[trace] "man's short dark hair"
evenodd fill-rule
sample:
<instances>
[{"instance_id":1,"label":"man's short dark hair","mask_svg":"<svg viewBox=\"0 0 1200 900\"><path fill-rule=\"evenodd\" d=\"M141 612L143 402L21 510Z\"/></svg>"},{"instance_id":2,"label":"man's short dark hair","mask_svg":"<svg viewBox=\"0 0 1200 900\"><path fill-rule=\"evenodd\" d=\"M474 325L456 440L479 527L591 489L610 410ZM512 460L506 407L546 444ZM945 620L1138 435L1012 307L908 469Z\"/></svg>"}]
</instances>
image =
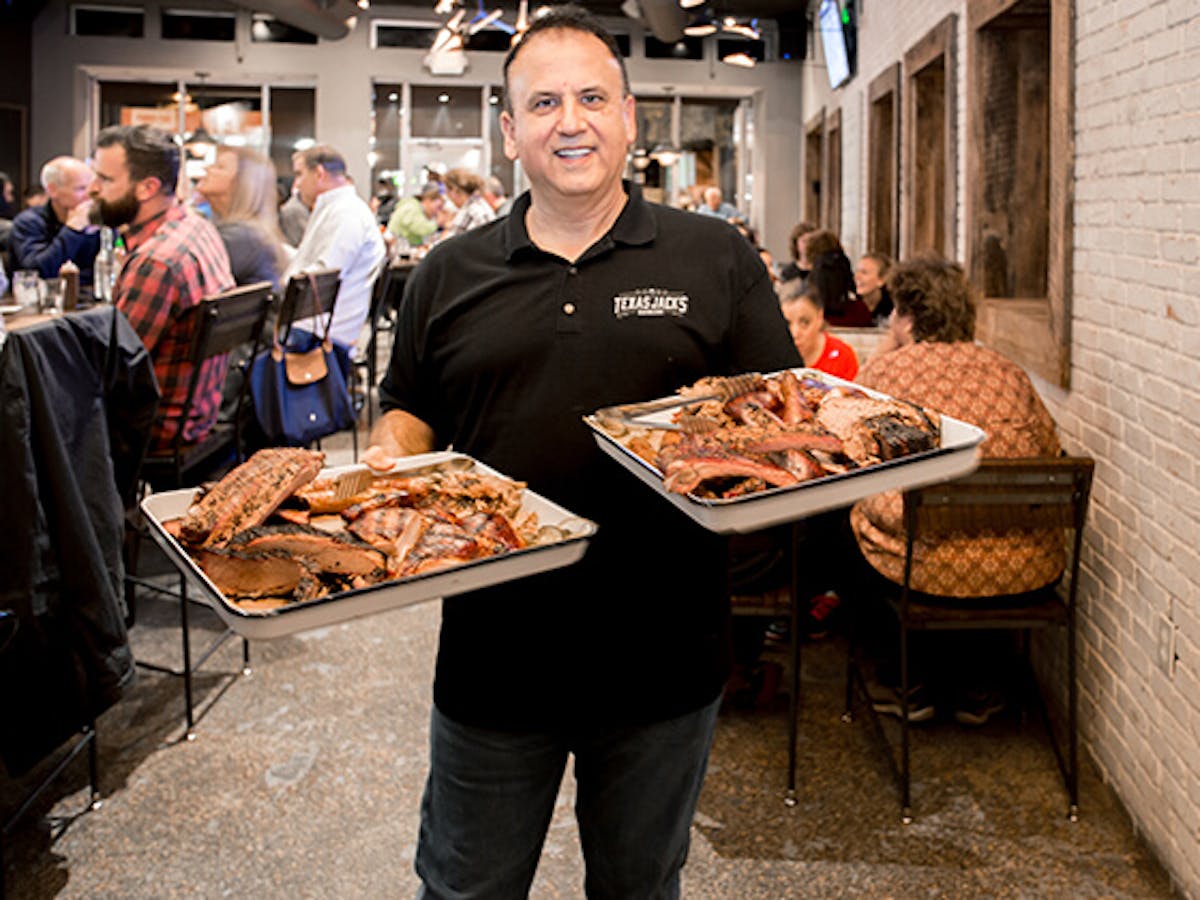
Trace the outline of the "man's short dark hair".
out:
<instances>
[{"instance_id":1,"label":"man's short dark hair","mask_svg":"<svg viewBox=\"0 0 1200 900\"><path fill-rule=\"evenodd\" d=\"M631 91L626 67L619 47L614 37L591 13L573 3L549 7L548 11L534 18L529 28L518 42L509 49L503 64L504 106L507 112L512 112L509 83L509 71L513 62L530 39L543 32L553 30L569 30L593 35L604 43L620 68L624 95L629 95Z\"/></svg>"},{"instance_id":2,"label":"man's short dark hair","mask_svg":"<svg viewBox=\"0 0 1200 900\"><path fill-rule=\"evenodd\" d=\"M298 152L294 155L303 161L305 169L313 169L320 165L331 175L345 177L347 170L346 163L342 154L330 145L320 144Z\"/></svg>"},{"instance_id":3,"label":"man's short dark hair","mask_svg":"<svg viewBox=\"0 0 1200 900\"><path fill-rule=\"evenodd\" d=\"M104 129L97 135L96 148L120 146L125 150L127 170L132 181L139 181L152 176L160 180L160 194L171 194L176 190L180 168L180 148L171 134L154 126L142 124L129 126L111 126Z\"/></svg>"}]
</instances>

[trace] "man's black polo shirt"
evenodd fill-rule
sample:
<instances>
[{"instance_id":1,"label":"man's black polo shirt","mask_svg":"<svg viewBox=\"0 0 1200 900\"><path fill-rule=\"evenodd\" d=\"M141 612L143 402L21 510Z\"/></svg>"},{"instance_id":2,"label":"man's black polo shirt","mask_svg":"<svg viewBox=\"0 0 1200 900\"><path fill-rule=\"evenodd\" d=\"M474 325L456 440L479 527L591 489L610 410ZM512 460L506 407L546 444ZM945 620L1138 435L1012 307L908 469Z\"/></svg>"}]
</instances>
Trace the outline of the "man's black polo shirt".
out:
<instances>
[{"instance_id":1,"label":"man's black polo shirt","mask_svg":"<svg viewBox=\"0 0 1200 900\"><path fill-rule=\"evenodd\" d=\"M503 730L650 721L685 713L715 699L728 674L728 604L724 584L724 541L699 528L599 451L581 417L603 406L664 396L704 375L780 368L800 364L768 276L757 254L735 228L718 220L646 203L635 186L626 186L631 198L611 230L573 264L534 248L523 225L530 195L518 197L511 215L436 246L408 280L390 368L381 388L383 407L404 409L433 427L437 446L453 445L601 526L584 559L577 566L445 600L434 699L441 712L459 721Z\"/></svg>"}]
</instances>

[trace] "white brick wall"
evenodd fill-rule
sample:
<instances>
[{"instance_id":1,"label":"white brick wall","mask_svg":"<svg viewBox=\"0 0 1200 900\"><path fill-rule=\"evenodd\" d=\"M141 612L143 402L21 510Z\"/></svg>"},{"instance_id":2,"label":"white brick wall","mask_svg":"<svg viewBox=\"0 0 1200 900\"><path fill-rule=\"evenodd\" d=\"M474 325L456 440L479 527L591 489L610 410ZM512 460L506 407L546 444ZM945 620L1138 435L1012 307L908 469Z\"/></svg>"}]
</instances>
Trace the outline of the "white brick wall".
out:
<instances>
[{"instance_id":1,"label":"white brick wall","mask_svg":"<svg viewBox=\"0 0 1200 900\"><path fill-rule=\"evenodd\" d=\"M1200 135L1200 4L1191 0L1076 0L1076 155L1072 374L1070 391L1037 382L1069 449L1096 458L1096 479L1083 559L1080 628L1081 727L1085 746L1185 895L1200 898L1200 553L1200 462ZM851 257L861 252L866 226L866 89L870 81L951 11L961 16L957 46L959 253L966 244L962 208L964 173L966 3L961 0L915 0L899 5L870 0L861 5L857 77L841 91L829 92L820 60L805 69L805 114L843 107L843 240ZM1178 628L1176 672L1170 677L1158 666L1158 620L1166 614ZM1047 640L1039 648L1052 652L1060 645Z\"/></svg>"}]
</instances>

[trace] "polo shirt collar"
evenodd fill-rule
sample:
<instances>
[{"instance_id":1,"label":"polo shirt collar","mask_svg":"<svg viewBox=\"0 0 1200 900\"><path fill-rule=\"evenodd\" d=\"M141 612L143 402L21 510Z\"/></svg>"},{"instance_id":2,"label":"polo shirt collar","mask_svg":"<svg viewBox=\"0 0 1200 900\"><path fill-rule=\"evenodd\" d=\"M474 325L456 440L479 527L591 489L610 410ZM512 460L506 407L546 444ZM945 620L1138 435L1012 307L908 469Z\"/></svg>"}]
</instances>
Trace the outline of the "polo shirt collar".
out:
<instances>
[{"instance_id":1,"label":"polo shirt collar","mask_svg":"<svg viewBox=\"0 0 1200 900\"><path fill-rule=\"evenodd\" d=\"M630 245L643 245L652 242L656 235L656 225L648 203L643 197L641 187L624 179L622 183L628 198L627 202L608 233L602 237L581 257L581 261L608 251L617 244ZM540 252L532 242L525 227L525 217L531 204L530 191L525 191L514 202L512 210L505 222L504 245L506 260L510 262L520 254Z\"/></svg>"}]
</instances>

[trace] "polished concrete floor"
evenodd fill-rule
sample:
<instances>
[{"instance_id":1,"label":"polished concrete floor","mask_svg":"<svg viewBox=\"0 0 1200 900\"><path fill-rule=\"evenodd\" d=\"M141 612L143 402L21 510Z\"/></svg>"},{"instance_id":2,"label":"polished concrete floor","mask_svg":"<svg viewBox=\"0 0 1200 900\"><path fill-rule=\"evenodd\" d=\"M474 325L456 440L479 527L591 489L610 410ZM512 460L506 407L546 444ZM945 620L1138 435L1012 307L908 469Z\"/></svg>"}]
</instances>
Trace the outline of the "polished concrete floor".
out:
<instances>
[{"instance_id":1,"label":"polished concrete floor","mask_svg":"<svg viewBox=\"0 0 1200 900\"><path fill-rule=\"evenodd\" d=\"M227 642L196 679L201 715L192 741L181 740L183 701L180 679L147 671L99 722L101 806L77 818L56 838L43 816L69 816L87 803L86 767L79 757L6 843L5 874L9 897L407 897L416 891L412 860L426 756L427 717L438 622L438 604L428 603L294 636L252 643L252 675L240 677L240 641ZM803 647L798 805L785 807L787 696L749 709L723 709L683 880L685 896L721 898L974 896L1001 897L1170 897L1169 881L1138 840L1124 814L1090 765L1084 770L1080 821L1066 821L1064 792L1046 739L1033 722L1005 715L976 731L945 723L919 727L914 747L916 819L907 827L899 822L897 796L866 721L840 722L844 644L835 636ZM532 896L582 897L582 866L571 813L570 779L562 790ZM138 658L178 662L176 608L147 596L132 635ZM215 615L197 609L194 633L198 641L219 631ZM23 784L4 781L0 810L10 813Z\"/></svg>"},{"instance_id":2,"label":"polished concrete floor","mask_svg":"<svg viewBox=\"0 0 1200 900\"><path fill-rule=\"evenodd\" d=\"M440 608L433 602L251 645L252 674L241 676L241 641L226 641L195 678L199 717L192 740L184 740L182 680L142 668L124 698L98 721L100 807L75 817L88 802L86 755L77 758L5 840L4 877L11 898L326 897L412 897L417 886L412 864L427 753L427 724ZM1066 821L1066 797L1049 745L1036 720L1005 713L978 730L937 722L917 727L914 738L914 822L901 825L897 794L867 719L841 722L845 644L836 633L803 647L797 805L786 807L787 687L750 708L730 703L722 711L683 880L684 896L700 898L887 897L1169 897L1171 885L1092 766L1083 765L1080 821ZM582 897L582 864L571 811L572 783L564 782L532 893L535 898ZM137 659L179 665L178 603L143 591L131 640ZM6 822L48 763L16 784L0 773L0 814ZM192 638L197 649L222 629L213 612L194 606ZM786 653L768 649L766 659L786 666ZM346 449L334 447L329 462L346 462Z\"/></svg>"}]
</instances>

